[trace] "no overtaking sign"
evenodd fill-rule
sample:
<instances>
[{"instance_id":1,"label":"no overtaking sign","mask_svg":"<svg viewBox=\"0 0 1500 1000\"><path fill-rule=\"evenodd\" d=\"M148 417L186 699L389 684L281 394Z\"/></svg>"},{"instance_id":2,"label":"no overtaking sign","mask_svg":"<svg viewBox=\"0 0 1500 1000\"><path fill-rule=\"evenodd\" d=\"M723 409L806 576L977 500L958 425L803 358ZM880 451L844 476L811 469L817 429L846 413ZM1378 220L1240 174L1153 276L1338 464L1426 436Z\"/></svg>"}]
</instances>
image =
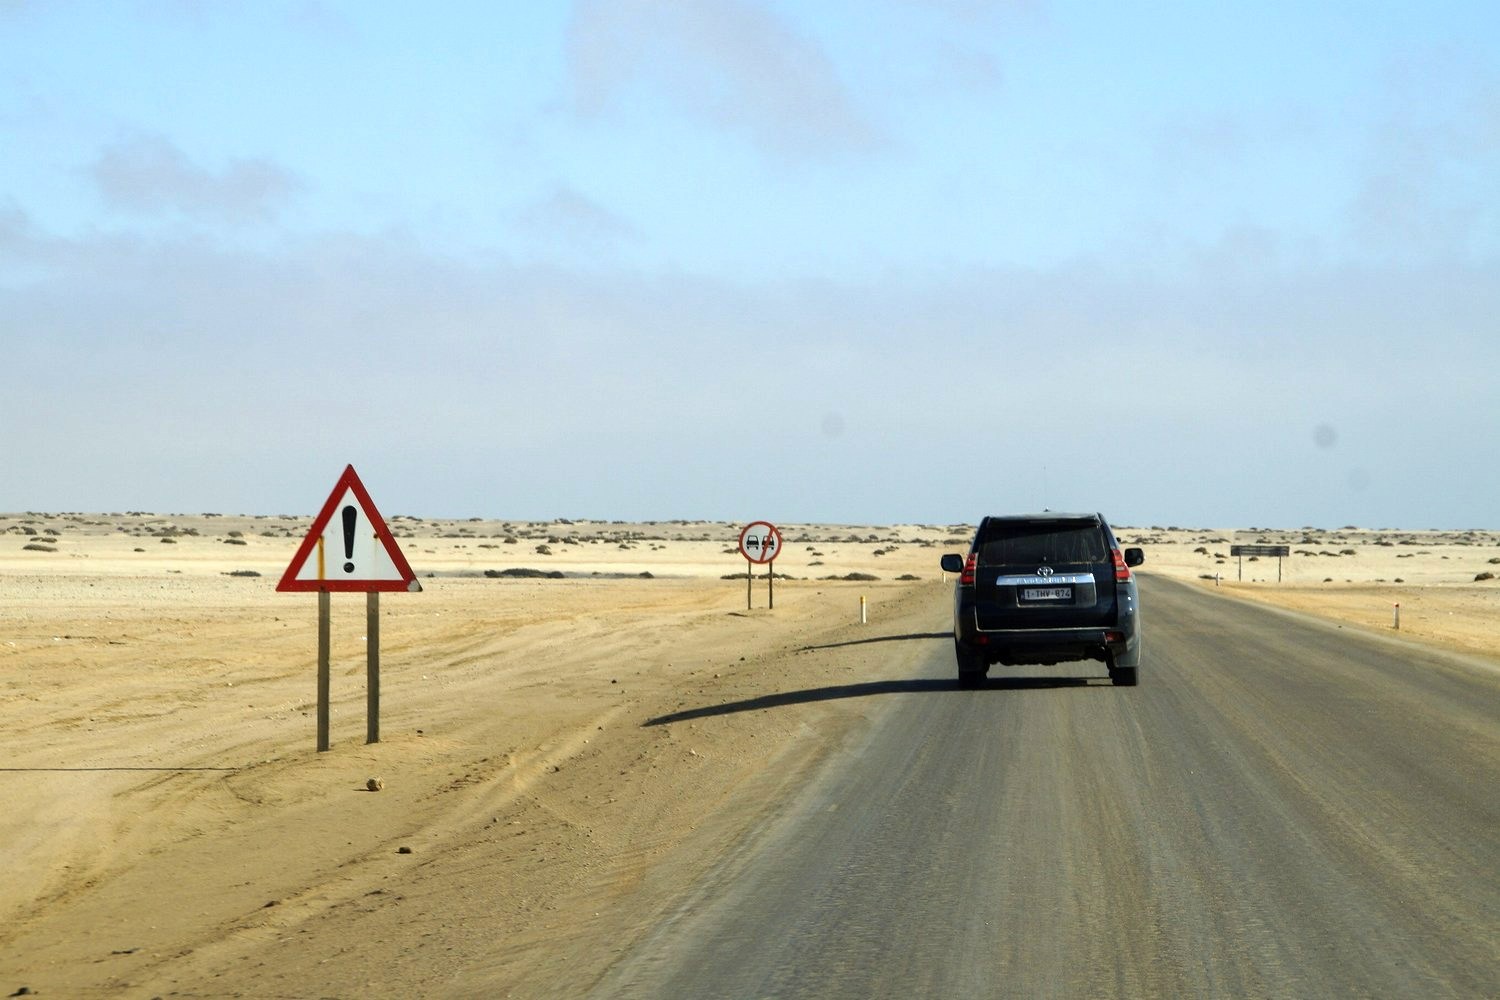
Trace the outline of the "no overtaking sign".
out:
<instances>
[{"instance_id":1,"label":"no overtaking sign","mask_svg":"<svg viewBox=\"0 0 1500 1000\"><path fill-rule=\"evenodd\" d=\"M768 522L758 521L746 526L740 534L739 549L748 561L759 564L772 562L778 553L781 545L781 536L777 528Z\"/></svg>"},{"instance_id":2,"label":"no overtaking sign","mask_svg":"<svg viewBox=\"0 0 1500 1000\"><path fill-rule=\"evenodd\" d=\"M753 606L751 570L754 564L768 564L768 606L774 609L774 561L782 546L782 537L778 529L768 522L757 521L749 524L741 531L739 542L739 551L747 560L747 609Z\"/></svg>"}]
</instances>

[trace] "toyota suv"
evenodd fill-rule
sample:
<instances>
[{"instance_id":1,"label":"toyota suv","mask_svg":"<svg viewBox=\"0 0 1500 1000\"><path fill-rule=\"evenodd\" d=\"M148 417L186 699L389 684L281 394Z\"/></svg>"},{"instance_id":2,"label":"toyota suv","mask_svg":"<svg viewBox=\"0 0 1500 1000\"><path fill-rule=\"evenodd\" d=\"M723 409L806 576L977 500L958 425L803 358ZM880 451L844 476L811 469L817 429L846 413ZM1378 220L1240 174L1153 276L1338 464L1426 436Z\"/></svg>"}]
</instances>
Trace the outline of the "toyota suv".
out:
<instances>
[{"instance_id":1,"label":"toyota suv","mask_svg":"<svg viewBox=\"0 0 1500 1000\"><path fill-rule=\"evenodd\" d=\"M941 557L942 569L956 575L953 628L959 683L968 687L981 683L991 664L1052 664L1085 659L1103 661L1115 686L1136 685L1141 652L1141 630L1136 579L1130 569L1145 562L1142 548L1121 549L1102 514L1050 514L987 516L980 522L967 557L952 552Z\"/></svg>"}]
</instances>

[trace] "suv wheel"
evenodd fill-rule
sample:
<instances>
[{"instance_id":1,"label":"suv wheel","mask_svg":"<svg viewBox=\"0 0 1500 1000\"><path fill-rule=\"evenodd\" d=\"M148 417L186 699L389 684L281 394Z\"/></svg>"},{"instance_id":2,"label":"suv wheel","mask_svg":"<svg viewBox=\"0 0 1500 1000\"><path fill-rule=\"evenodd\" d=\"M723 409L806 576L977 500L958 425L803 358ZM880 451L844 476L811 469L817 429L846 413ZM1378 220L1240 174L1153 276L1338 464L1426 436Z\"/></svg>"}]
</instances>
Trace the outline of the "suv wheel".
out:
<instances>
[{"instance_id":1,"label":"suv wheel","mask_svg":"<svg viewBox=\"0 0 1500 1000\"><path fill-rule=\"evenodd\" d=\"M1136 667L1120 668L1110 667L1109 672L1110 680L1114 686L1138 686L1138 673Z\"/></svg>"},{"instance_id":2,"label":"suv wheel","mask_svg":"<svg viewBox=\"0 0 1500 1000\"><path fill-rule=\"evenodd\" d=\"M955 650L958 672L958 682L961 687L975 687L981 684L985 678L987 670L987 664L984 658L955 644Z\"/></svg>"}]
</instances>

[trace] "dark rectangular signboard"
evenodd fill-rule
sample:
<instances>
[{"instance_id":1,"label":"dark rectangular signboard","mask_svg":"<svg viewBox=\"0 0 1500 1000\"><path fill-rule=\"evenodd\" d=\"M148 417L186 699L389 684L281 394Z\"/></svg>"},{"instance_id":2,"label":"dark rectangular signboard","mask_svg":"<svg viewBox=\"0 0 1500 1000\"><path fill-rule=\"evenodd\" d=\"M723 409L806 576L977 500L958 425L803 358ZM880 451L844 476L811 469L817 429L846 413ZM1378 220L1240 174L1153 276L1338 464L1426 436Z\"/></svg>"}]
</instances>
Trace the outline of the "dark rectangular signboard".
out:
<instances>
[{"instance_id":1,"label":"dark rectangular signboard","mask_svg":"<svg viewBox=\"0 0 1500 1000\"><path fill-rule=\"evenodd\" d=\"M1246 544L1231 546L1230 555L1236 557L1245 556L1286 557L1290 555L1289 545Z\"/></svg>"}]
</instances>

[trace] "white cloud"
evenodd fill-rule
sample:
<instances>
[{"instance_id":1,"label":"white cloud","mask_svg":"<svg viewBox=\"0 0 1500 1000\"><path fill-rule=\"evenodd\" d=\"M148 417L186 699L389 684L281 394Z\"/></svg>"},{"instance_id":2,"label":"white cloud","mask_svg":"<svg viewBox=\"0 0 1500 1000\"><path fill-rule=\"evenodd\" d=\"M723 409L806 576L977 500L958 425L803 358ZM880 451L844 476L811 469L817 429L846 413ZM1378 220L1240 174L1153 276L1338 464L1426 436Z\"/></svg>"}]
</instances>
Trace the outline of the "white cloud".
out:
<instances>
[{"instance_id":1,"label":"white cloud","mask_svg":"<svg viewBox=\"0 0 1500 1000\"><path fill-rule=\"evenodd\" d=\"M1374 93L1379 106L1371 109L1374 124L1366 141L1359 177L1347 206L1346 233L1358 256L1407 261L1494 259L1500 252L1495 236L1500 219L1495 216L1493 178L1500 169L1500 137L1496 133L1499 86L1493 68L1461 57L1446 50L1425 50L1407 54L1391 66L1382 87Z\"/></svg>"},{"instance_id":2,"label":"white cloud","mask_svg":"<svg viewBox=\"0 0 1500 1000\"><path fill-rule=\"evenodd\" d=\"M151 214L170 212L227 223L242 223L268 220L303 186L291 173L263 159L235 159L218 173L192 162L178 147L161 135L140 135L113 143L103 149L88 171L108 205L114 209Z\"/></svg>"},{"instance_id":3,"label":"white cloud","mask_svg":"<svg viewBox=\"0 0 1500 1000\"><path fill-rule=\"evenodd\" d=\"M779 154L814 156L878 148L887 140L857 107L826 52L771 11L741 0L703 0L688 4L665 0L584 0L576 6L569 34L570 67L576 107L582 113L595 116L621 103L627 93L641 91L699 121L747 134L763 147Z\"/></svg>"},{"instance_id":4,"label":"white cloud","mask_svg":"<svg viewBox=\"0 0 1500 1000\"><path fill-rule=\"evenodd\" d=\"M575 259L608 258L619 244L639 241L641 233L631 222L571 186L559 184L543 197L524 207L516 217L517 225L532 244L542 248L561 251L564 256Z\"/></svg>"},{"instance_id":5,"label":"white cloud","mask_svg":"<svg viewBox=\"0 0 1500 1000\"><path fill-rule=\"evenodd\" d=\"M903 0L909 6L939 11L965 23L991 23L1001 20L1035 20L1046 18L1049 5L1045 0Z\"/></svg>"},{"instance_id":6,"label":"white cloud","mask_svg":"<svg viewBox=\"0 0 1500 1000\"><path fill-rule=\"evenodd\" d=\"M217 251L187 240L38 237L18 212L1 219L7 362L32 377L15 381L0 408L13 448L0 509L182 508L279 512L299 510L308 488L352 460L382 479L391 511L517 516L736 517L749 507L792 520L950 520L969 516L976 491L1002 506L1029 505L1042 468L1059 496L1088 497L1101 477L1116 477L1123 518L1209 523L1481 523L1500 476L1453 427L1488 427L1500 347L1491 334L1500 278L1493 267L1450 271L1281 267L1276 248L1207 250L1200 271L1148 278L1119 261L1036 270L983 269L862 284L792 281L742 285L699 277L468 261L427 253L411 240L328 235L265 253ZM1422 496L1415 481L1447 463L1469 470L1466 491ZM1357 511L1345 507L1353 468L1370 474ZM1319 449L1311 435L1321 423L1337 428L1338 448ZM1304 487L1327 480L1326 497Z\"/></svg>"}]
</instances>

